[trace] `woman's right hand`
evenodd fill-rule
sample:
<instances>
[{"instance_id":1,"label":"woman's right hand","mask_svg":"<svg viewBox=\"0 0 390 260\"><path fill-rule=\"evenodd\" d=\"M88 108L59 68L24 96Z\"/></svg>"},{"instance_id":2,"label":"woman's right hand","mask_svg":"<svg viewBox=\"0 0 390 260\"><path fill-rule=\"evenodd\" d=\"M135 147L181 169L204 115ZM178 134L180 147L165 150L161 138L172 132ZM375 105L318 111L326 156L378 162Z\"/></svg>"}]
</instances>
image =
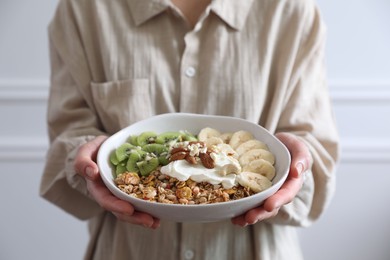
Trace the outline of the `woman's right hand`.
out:
<instances>
[{"instance_id":1,"label":"woman's right hand","mask_svg":"<svg viewBox=\"0 0 390 260\"><path fill-rule=\"evenodd\" d=\"M116 197L110 192L101 179L96 161L97 153L101 145L107 138L106 136L99 136L91 141L81 146L78 151L74 164L74 168L77 173L85 178L88 191L91 195L101 207L115 215L118 219L122 221L145 226L153 229L158 228L161 221L146 213L135 211L134 207L129 203Z\"/></svg>"}]
</instances>

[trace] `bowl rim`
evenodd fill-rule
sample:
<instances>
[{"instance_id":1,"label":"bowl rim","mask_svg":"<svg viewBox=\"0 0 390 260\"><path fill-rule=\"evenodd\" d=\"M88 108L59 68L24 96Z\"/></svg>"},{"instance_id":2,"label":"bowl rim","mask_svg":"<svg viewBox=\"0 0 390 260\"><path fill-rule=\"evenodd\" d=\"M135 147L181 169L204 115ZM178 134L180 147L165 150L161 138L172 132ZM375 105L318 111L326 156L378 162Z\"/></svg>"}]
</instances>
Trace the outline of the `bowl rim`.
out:
<instances>
[{"instance_id":1,"label":"bowl rim","mask_svg":"<svg viewBox=\"0 0 390 260\"><path fill-rule=\"evenodd\" d=\"M112 140L120 136L130 128L134 128L138 125L142 125L146 121L157 119L162 119L165 117L182 117L215 118L233 120L237 122L243 122L255 125L264 131L273 136L275 141L279 144L279 148L284 150L284 152L288 154L287 159L288 160L287 165L291 165L291 156L286 146L277 138L261 125L252 122L241 118L219 115L210 115L187 113L165 113L163 114L155 115L142 120L138 121L123 128L107 138L101 145L98 151L96 161L99 169L99 173L106 186L114 196L118 197L113 191L113 189L129 200L135 203L147 203L144 205L154 205L155 207L174 208L215 208L222 205L227 206L255 199L257 197L262 197L264 194L269 193L273 194L277 192L286 180L289 173L289 167L284 172L278 181L272 184L272 186L267 189L253 195L235 200L228 201L209 204L171 204L139 199L128 194L119 189L114 183L114 177L111 170L111 178L102 172L100 162L108 159L102 157L104 153L103 152ZM278 187L274 192L272 187Z\"/></svg>"}]
</instances>

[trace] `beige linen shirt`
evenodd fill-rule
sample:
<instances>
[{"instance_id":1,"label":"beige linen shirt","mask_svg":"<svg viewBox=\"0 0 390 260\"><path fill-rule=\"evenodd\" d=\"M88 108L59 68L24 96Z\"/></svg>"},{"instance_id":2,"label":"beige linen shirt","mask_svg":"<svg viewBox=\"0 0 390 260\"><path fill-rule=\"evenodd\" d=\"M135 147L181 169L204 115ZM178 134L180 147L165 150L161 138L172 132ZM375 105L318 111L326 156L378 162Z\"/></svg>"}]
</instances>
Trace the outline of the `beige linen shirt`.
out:
<instances>
[{"instance_id":1,"label":"beige linen shirt","mask_svg":"<svg viewBox=\"0 0 390 260\"><path fill-rule=\"evenodd\" d=\"M51 145L48 153L40 190L42 196L76 217L88 221L91 238L86 254L86 259L262 259L302 259L295 226L306 226L317 220L327 207L334 192L335 180L334 170L338 155L337 134L327 89L324 61L325 28L313 0L213 0L192 30L179 11L167 0L61 0L49 28L52 73L48 115L48 123ZM184 112L235 116L260 124L273 133L285 131L295 134L307 144L313 156L313 165L299 194L291 203L282 207L277 217L244 228L232 225L230 220L213 223L174 223L164 220L158 230L152 230L118 221L112 214L103 210L88 194L84 180L74 172L73 161L79 146L101 134L110 135L128 125L157 113Z\"/></svg>"}]
</instances>

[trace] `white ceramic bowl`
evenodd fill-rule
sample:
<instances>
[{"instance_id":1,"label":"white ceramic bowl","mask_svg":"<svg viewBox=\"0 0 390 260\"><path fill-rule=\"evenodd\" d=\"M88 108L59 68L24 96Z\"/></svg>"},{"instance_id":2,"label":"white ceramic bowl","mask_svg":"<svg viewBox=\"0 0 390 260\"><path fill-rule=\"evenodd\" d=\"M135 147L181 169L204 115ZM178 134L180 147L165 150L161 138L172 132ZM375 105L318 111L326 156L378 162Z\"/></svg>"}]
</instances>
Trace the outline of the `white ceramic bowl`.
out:
<instances>
[{"instance_id":1,"label":"white ceramic bowl","mask_svg":"<svg viewBox=\"0 0 390 260\"><path fill-rule=\"evenodd\" d=\"M129 202L134 206L136 210L148 213L163 220L168 220L178 222L210 222L228 219L240 215L253 208L262 204L264 200L276 192L281 186L288 175L290 163L290 155L287 149L281 142L262 127L242 119L232 117L203 115L182 113L170 113L152 117L129 126L121 130L110 137L103 143L98 153L97 160L101 176L105 184L112 193L119 198ZM132 197L121 191L115 184L113 178L113 174L114 170L111 165L109 159L109 154L126 141L131 134L138 134L145 131L153 131L160 133L167 131L172 131L187 130L196 135L203 127L211 127L223 132L232 132L240 130L246 130L252 133L255 138L267 144L270 150L275 156L275 163L276 175L273 180L273 184L269 189L246 198L233 201L212 204L190 205L166 204L146 201Z\"/></svg>"}]
</instances>

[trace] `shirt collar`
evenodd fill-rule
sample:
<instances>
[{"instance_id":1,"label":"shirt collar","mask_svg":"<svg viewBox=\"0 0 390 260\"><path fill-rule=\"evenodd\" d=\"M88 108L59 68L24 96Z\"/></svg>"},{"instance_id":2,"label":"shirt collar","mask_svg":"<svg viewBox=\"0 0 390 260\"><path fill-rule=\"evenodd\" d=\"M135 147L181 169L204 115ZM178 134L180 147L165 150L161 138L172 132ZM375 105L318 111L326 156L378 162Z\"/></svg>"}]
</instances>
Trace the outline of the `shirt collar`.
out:
<instances>
[{"instance_id":1,"label":"shirt collar","mask_svg":"<svg viewBox=\"0 0 390 260\"><path fill-rule=\"evenodd\" d=\"M213 0L211 6L211 10L218 16L226 23L231 27L237 30L241 30L244 26L249 12L251 7L254 0Z\"/></svg>"},{"instance_id":2,"label":"shirt collar","mask_svg":"<svg viewBox=\"0 0 390 260\"><path fill-rule=\"evenodd\" d=\"M211 11L213 12L223 21L231 27L237 30L242 29L244 25L252 4L253 0L212 0L211 6ZM133 17L135 22L137 26L143 23L168 9L171 5L171 0L127 0Z\"/></svg>"},{"instance_id":3,"label":"shirt collar","mask_svg":"<svg viewBox=\"0 0 390 260\"><path fill-rule=\"evenodd\" d=\"M127 0L132 15L136 25L138 26L150 19L166 10L170 5L170 0Z\"/></svg>"}]
</instances>

